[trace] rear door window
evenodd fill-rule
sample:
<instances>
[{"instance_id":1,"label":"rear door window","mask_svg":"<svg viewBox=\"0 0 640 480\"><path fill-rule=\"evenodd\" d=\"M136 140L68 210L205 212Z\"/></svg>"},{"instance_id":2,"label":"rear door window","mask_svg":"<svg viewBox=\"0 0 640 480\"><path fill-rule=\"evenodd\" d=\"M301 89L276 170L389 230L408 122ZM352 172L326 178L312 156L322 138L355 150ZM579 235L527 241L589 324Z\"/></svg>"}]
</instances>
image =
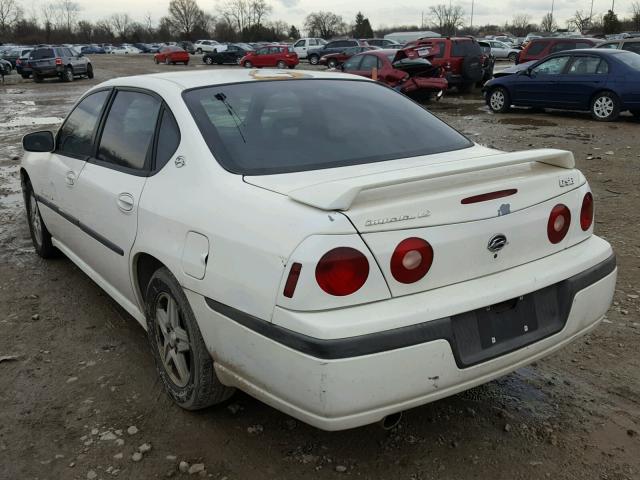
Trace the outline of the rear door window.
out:
<instances>
[{"instance_id":1,"label":"rear door window","mask_svg":"<svg viewBox=\"0 0 640 480\"><path fill-rule=\"evenodd\" d=\"M347 60L343 65L344 71L358 71L360 67L360 64L364 56L354 56Z\"/></svg>"},{"instance_id":2,"label":"rear door window","mask_svg":"<svg viewBox=\"0 0 640 480\"><path fill-rule=\"evenodd\" d=\"M369 72L376 68L381 68L381 63L377 56L371 55L364 55L360 68L360 70Z\"/></svg>"},{"instance_id":3,"label":"rear door window","mask_svg":"<svg viewBox=\"0 0 640 480\"><path fill-rule=\"evenodd\" d=\"M591 75L608 73L608 64L599 57L593 56L581 56L579 57L575 57L567 73L571 75Z\"/></svg>"},{"instance_id":4,"label":"rear door window","mask_svg":"<svg viewBox=\"0 0 640 480\"><path fill-rule=\"evenodd\" d=\"M532 42L527 50L527 55L538 55L544 51L547 44L548 43L542 42Z\"/></svg>"},{"instance_id":5,"label":"rear door window","mask_svg":"<svg viewBox=\"0 0 640 480\"><path fill-rule=\"evenodd\" d=\"M577 45L576 42L558 42L550 49L550 53L553 53L568 50L575 49Z\"/></svg>"},{"instance_id":6,"label":"rear door window","mask_svg":"<svg viewBox=\"0 0 640 480\"><path fill-rule=\"evenodd\" d=\"M93 154L93 137L104 105L111 91L105 90L89 95L79 103L68 117L59 131L57 141L57 147L56 152L62 155L78 158L86 158Z\"/></svg>"},{"instance_id":7,"label":"rear door window","mask_svg":"<svg viewBox=\"0 0 640 480\"><path fill-rule=\"evenodd\" d=\"M145 169L150 153L150 149L156 126L158 114L161 104L156 97L145 93L126 91L118 91L109 111L100 142L97 158L103 162L116 166L139 170Z\"/></svg>"},{"instance_id":8,"label":"rear door window","mask_svg":"<svg viewBox=\"0 0 640 480\"><path fill-rule=\"evenodd\" d=\"M633 52L639 54L640 54L640 42L628 42L623 45L622 49Z\"/></svg>"}]
</instances>

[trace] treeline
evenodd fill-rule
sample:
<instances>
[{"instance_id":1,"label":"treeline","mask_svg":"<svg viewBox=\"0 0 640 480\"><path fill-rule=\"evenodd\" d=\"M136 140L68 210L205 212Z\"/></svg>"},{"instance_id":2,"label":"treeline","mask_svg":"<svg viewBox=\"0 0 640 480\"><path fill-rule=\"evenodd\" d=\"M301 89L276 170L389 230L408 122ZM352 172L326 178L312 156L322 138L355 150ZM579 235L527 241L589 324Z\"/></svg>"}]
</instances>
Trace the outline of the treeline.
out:
<instances>
[{"instance_id":1,"label":"treeline","mask_svg":"<svg viewBox=\"0 0 640 480\"><path fill-rule=\"evenodd\" d=\"M224 0L214 13L204 12L194 0L171 0L167 14L157 21L150 14L136 20L126 13L118 13L102 19L90 20L82 16L81 6L73 0L47 0L37 6L27 0L0 0L0 43L36 44L41 43L85 43L154 42L172 40L194 40L202 38L212 38L222 42L294 40L302 35L297 26L271 19L272 7L264 0ZM328 38L352 36L358 38L381 36L394 31L432 30L445 35L465 34L482 35L507 33L522 37L531 32L554 32L560 27L550 11L538 23L534 23L529 15L519 13L503 25L474 25L462 7L454 4L430 6L424 24L373 28L368 19L360 11L352 22L346 22L341 15L325 11L312 12L306 17L303 27L305 36ZM620 18L610 10L606 14L594 15L579 11L565 23L568 30L581 32L610 34L625 31L640 31L640 2L632 2L632 15L628 18Z\"/></svg>"}]
</instances>

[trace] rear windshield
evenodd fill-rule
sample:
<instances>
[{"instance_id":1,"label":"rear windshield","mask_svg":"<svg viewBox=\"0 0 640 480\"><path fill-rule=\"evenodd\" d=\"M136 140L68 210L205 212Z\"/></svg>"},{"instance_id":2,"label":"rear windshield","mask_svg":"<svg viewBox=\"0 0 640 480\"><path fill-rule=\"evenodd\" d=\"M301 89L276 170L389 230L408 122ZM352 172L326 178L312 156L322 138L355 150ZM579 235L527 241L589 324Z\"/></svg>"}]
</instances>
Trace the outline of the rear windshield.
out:
<instances>
[{"instance_id":1,"label":"rear windshield","mask_svg":"<svg viewBox=\"0 0 640 480\"><path fill-rule=\"evenodd\" d=\"M473 146L469 140L418 105L402 95L377 83L360 81L315 79L301 80L264 81L206 87L185 92L183 96L202 134L213 154L223 167L234 173L249 175L259 175L303 171L369 163L456 150Z\"/></svg>"},{"instance_id":2,"label":"rear windshield","mask_svg":"<svg viewBox=\"0 0 640 480\"><path fill-rule=\"evenodd\" d=\"M452 41L452 51L451 55L454 57L479 56L481 52L480 46L476 42L469 40L462 41Z\"/></svg>"},{"instance_id":3,"label":"rear windshield","mask_svg":"<svg viewBox=\"0 0 640 480\"><path fill-rule=\"evenodd\" d=\"M31 58L35 59L35 60L48 58L52 58L54 57L54 53L53 49L38 49L31 52Z\"/></svg>"},{"instance_id":4,"label":"rear windshield","mask_svg":"<svg viewBox=\"0 0 640 480\"><path fill-rule=\"evenodd\" d=\"M640 71L640 55L630 52L625 51L616 55L615 58L621 61L636 71Z\"/></svg>"},{"instance_id":5,"label":"rear windshield","mask_svg":"<svg viewBox=\"0 0 640 480\"><path fill-rule=\"evenodd\" d=\"M532 42L526 52L528 56L529 55L537 55L544 51L546 47L549 44L546 42Z\"/></svg>"}]
</instances>

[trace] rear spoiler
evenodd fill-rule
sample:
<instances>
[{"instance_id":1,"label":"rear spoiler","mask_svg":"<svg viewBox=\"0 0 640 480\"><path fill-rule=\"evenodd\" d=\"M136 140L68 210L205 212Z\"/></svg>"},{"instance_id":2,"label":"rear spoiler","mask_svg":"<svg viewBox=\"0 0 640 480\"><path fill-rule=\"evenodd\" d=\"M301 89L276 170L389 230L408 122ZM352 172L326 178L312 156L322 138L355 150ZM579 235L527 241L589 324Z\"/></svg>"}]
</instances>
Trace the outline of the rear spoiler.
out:
<instances>
[{"instance_id":1,"label":"rear spoiler","mask_svg":"<svg viewBox=\"0 0 640 480\"><path fill-rule=\"evenodd\" d=\"M371 174L320 183L293 190L287 193L288 197L298 202L324 210L348 210L361 192L399 184L437 178L466 173L533 162L537 162L572 170L575 166L574 154L568 151L553 149L539 149L534 150L505 153L437 163L382 173Z\"/></svg>"}]
</instances>

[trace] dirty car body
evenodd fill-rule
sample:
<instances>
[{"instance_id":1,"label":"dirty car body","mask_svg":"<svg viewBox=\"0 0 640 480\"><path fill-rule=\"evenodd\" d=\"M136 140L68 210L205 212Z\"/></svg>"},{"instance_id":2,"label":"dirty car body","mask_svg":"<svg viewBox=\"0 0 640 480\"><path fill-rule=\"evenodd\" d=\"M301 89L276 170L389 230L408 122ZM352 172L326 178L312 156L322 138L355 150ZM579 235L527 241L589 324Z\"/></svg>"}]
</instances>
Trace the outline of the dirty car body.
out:
<instances>
[{"instance_id":1,"label":"dirty car body","mask_svg":"<svg viewBox=\"0 0 640 480\"><path fill-rule=\"evenodd\" d=\"M325 430L339 430L376 422L384 417L453 394L501 376L551 353L594 328L609 309L617 272L611 245L593 234L593 200L587 180L575 167L571 152L550 149L506 153L476 145L417 104L377 82L340 73L263 70L220 70L125 77L98 85L84 95L55 136L44 131L26 136L21 174L35 250L45 252L43 240L62 251L149 331L160 375L172 398L187 409L200 408L228 397L214 394L206 404L188 403L203 381L222 389L239 388L281 411ZM191 356L183 389L163 364L163 359L176 359L199 346L206 348L206 358ZM155 344L157 324L171 329L169 343ZM163 290L158 273L177 287Z\"/></svg>"}]
</instances>

